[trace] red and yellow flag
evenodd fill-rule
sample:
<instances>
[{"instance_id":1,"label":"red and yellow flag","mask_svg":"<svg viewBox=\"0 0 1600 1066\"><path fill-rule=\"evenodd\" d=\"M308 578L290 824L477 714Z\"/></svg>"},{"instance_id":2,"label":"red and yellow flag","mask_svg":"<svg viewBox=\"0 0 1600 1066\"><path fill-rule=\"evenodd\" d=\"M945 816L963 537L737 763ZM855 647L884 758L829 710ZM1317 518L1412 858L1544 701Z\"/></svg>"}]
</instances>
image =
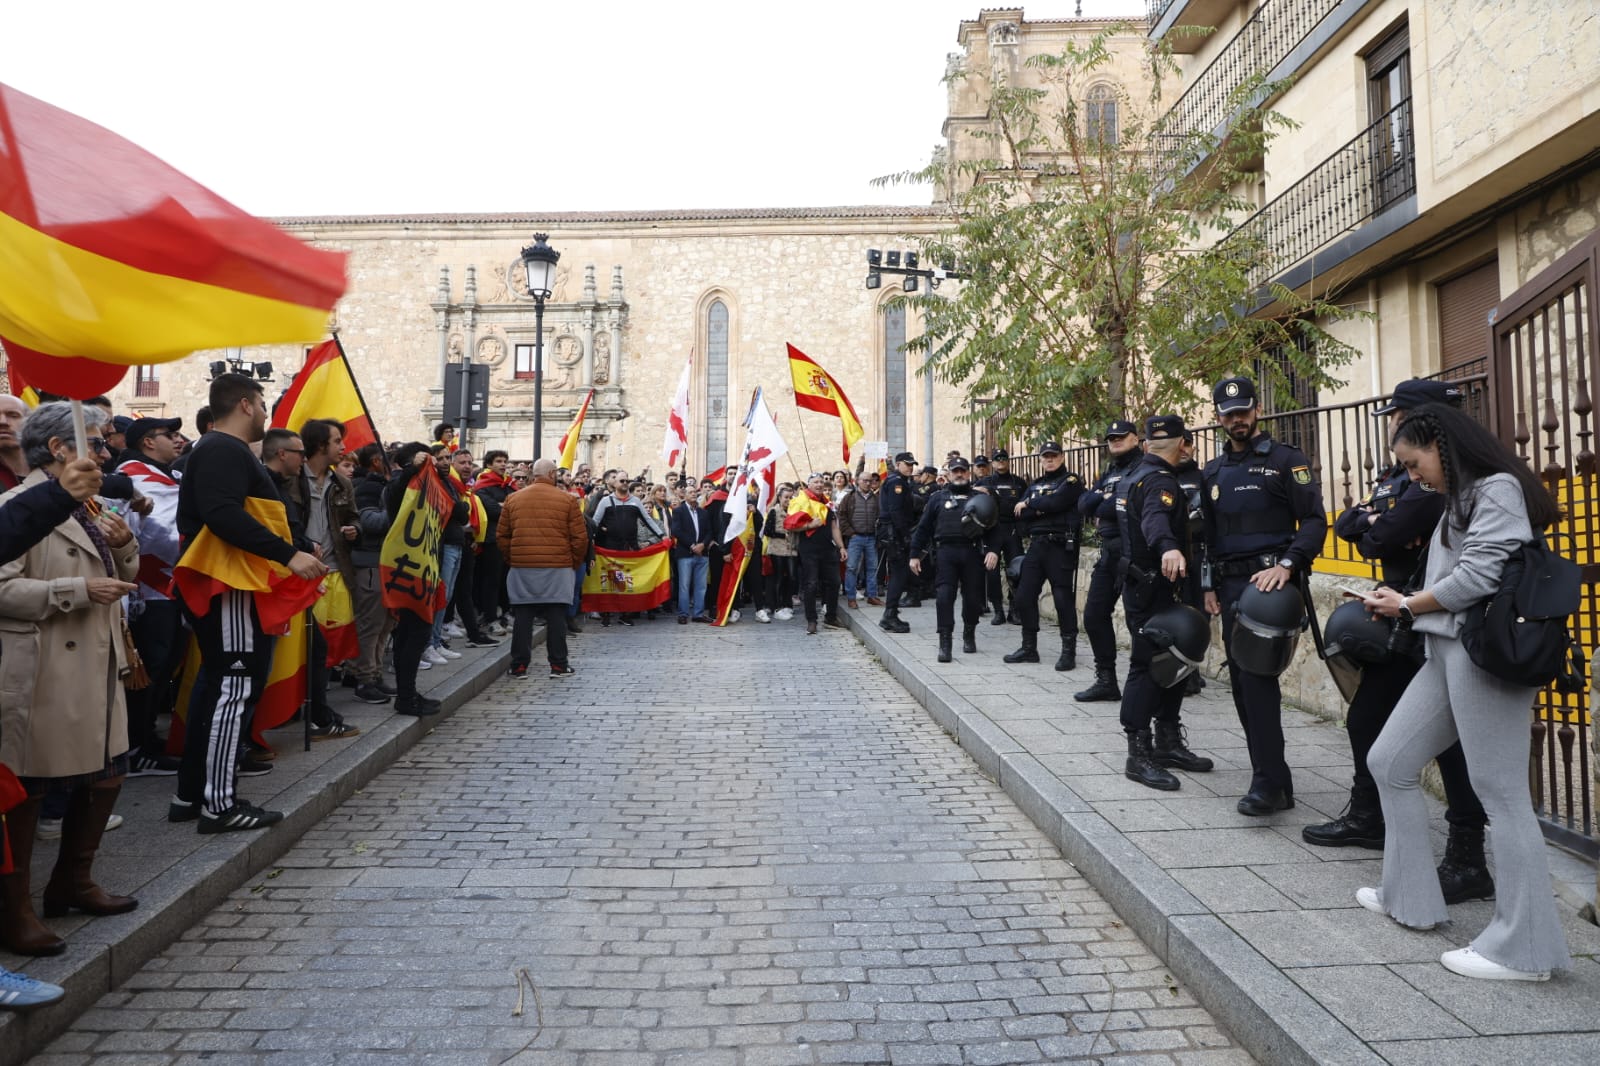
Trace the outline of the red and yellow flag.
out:
<instances>
[{"instance_id":1,"label":"red and yellow flag","mask_svg":"<svg viewBox=\"0 0 1600 1066\"><path fill-rule=\"evenodd\" d=\"M359 656L359 640L352 597L341 573L335 568L324 579L325 591L313 607L313 617L322 633L327 646L326 665L332 667Z\"/></svg>"},{"instance_id":2,"label":"red and yellow flag","mask_svg":"<svg viewBox=\"0 0 1600 1066\"><path fill-rule=\"evenodd\" d=\"M581 608L585 611L616 612L634 612L650 610L666 602L670 592L670 539L638 551L614 551L595 548L595 560L582 585Z\"/></svg>"},{"instance_id":3,"label":"red and yellow flag","mask_svg":"<svg viewBox=\"0 0 1600 1066\"><path fill-rule=\"evenodd\" d=\"M757 523L747 521L737 536L725 548L733 557L722 567L715 608L715 625L724 626L728 624L738 586L748 566L754 547Z\"/></svg>"},{"instance_id":4,"label":"red and yellow flag","mask_svg":"<svg viewBox=\"0 0 1600 1066\"><path fill-rule=\"evenodd\" d=\"M307 625L303 610L291 620L288 633L275 641L271 669L252 718L252 738L256 744L271 749L263 734L290 721L305 701L308 688L308 670Z\"/></svg>"},{"instance_id":5,"label":"red and yellow flag","mask_svg":"<svg viewBox=\"0 0 1600 1066\"><path fill-rule=\"evenodd\" d=\"M320 594L320 582L298 577L281 564L231 546L206 527L186 545L172 571L177 594L195 615L205 616L214 597L229 589L252 592L262 631L273 635L285 632L291 620L313 604ZM282 500L245 497L245 513L287 542L292 540L286 513Z\"/></svg>"},{"instance_id":6,"label":"red and yellow flag","mask_svg":"<svg viewBox=\"0 0 1600 1066\"><path fill-rule=\"evenodd\" d=\"M340 342L335 338L316 346L308 355L305 363L281 397L274 411L272 427L296 430L313 418L333 419L343 423L344 450L353 451L379 440Z\"/></svg>"},{"instance_id":7,"label":"red and yellow flag","mask_svg":"<svg viewBox=\"0 0 1600 1066\"><path fill-rule=\"evenodd\" d=\"M440 546L446 517L455 504L433 462L427 461L418 468L406 488L399 512L384 541L380 556L380 578L384 605L390 609L411 611L430 623L436 612L445 606L447 595L441 581L440 566Z\"/></svg>"},{"instance_id":8,"label":"red and yellow flag","mask_svg":"<svg viewBox=\"0 0 1600 1066\"><path fill-rule=\"evenodd\" d=\"M865 432L852 405L834 378L792 344L788 344L787 349L796 403L798 407L840 418L843 434L843 454L846 461L850 459L852 447L865 436Z\"/></svg>"},{"instance_id":9,"label":"red and yellow flag","mask_svg":"<svg viewBox=\"0 0 1600 1066\"><path fill-rule=\"evenodd\" d=\"M198 349L305 340L325 332L329 312L345 290L344 254L317 250L236 207L132 143L91 122L0 84L0 337L31 385L64 395L93 395L119 380L128 366L177 360Z\"/></svg>"},{"instance_id":10,"label":"red and yellow flag","mask_svg":"<svg viewBox=\"0 0 1600 1066\"><path fill-rule=\"evenodd\" d=\"M568 430L561 440L558 450L560 455L557 465L570 471L574 468L578 443L587 411L594 395L595 390L591 387Z\"/></svg>"}]
</instances>

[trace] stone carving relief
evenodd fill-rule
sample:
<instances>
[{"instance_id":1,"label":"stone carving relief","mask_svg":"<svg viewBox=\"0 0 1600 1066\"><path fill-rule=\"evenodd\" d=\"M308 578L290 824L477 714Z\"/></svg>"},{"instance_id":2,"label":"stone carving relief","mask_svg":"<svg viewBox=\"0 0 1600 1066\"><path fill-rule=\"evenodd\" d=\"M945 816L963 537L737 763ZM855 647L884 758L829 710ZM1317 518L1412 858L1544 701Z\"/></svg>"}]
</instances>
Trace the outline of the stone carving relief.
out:
<instances>
[{"instance_id":1,"label":"stone carving relief","mask_svg":"<svg viewBox=\"0 0 1600 1066\"><path fill-rule=\"evenodd\" d=\"M497 336L491 335L483 338L478 342L476 360L492 367L497 367L505 361L507 354L507 347L504 341Z\"/></svg>"},{"instance_id":2,"label":"stone carving relief","mask_svg":"<svg viewBox=\"0 0 1600 1066\"><path fill-rule=\"evenodd\" d=\"M609 383L610 348L611 344L609 333L598 333L594 339L594 363L593 380L596 385Z\"/></svg>"},{"instance_id":3,"label":"stone carving relief","mask_svg":"<svg viewBox=\"0 0 1600 1066\"><path fill-rule=\"evenodd\" d=\"M512 260L495 280L492 293L487 302L498 303L517 301L532 303L526 292L526 276L521 259L519 257ZM546 303L567 303L567 286L571 273L570 268L558 265L555 279L552 286L552 294Z\"/></svg>"},{"instance_id":4,"label":"stone carving relief","mask_svg":"<svg viewBox=\"0 0 1600 1066\"><path fill-rule=\"evenodd\" d=\"M1017 45L1019 37L1019 28L1017 24L1012 22L998 22L991 26L989 32L989 41L991 45Z\"/></svg>"},{"instance_id":5,"label":"stone carving relief","mask_svg":"<svg viewBox=\"0 0 1600 1066\"><path fill-rule=\"evenodd\" d=\"M465 341L462 333L451 333L447 343L447 362L458 363L462 361Z\"/></svg>"},{"instance_id":6,"label":"stone carving relief","mask_svg":"<svg viewBox=\"0 0 1600 1066\"><path fill-rule=\"evenodd\" d=\"M514 298L511 286L514 280L513 271L520 273L521 266L520 259L515 261L508 270L491 275L486 288L487 292L482 301L488 304L503 304L513 302Z\"/></svg>"},{"instance_id":7,"label":"stone carving relief","mask_svg":"<svg viewBox=\"0 0 1600 1066\"><path fill-rule=\"evenodd\" d=\"M580 380L579 365L582 359L582 344L579 338L569 332L564 331L555 341L551 349L552 361L549 386L556 389L569 389L576 388Z\"/></svg>"}]
</instances>

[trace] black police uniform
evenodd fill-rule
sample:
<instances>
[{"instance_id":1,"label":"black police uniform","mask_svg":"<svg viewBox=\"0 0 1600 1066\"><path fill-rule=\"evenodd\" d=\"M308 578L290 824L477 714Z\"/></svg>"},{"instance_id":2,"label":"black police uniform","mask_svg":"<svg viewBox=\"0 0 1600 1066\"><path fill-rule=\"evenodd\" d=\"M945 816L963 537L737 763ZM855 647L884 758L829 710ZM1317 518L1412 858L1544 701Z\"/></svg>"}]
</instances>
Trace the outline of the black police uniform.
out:
<instances>
[{"instance_id":1,"label":"black police uniform","mask_svg":"<svg viewBox=\"0 0 1600 1066\"><path fill-rule=\"evenodd\" d=\"M1385 586L1405 589L1418 568L1424 547L1447 506L1443 495L1412 481L1402 465L1396 464L1381 473L1371 492L1336 518L1335 535L1354 544L1363 557L1379 561ZM1301 834L1309 842L1326 846L1352 845L1382 848L1385 825L1376 785L1367 767L1367 756L1402 694L1421 667L1420 657L1398 656L1387 664L1365 664L1345 722L1355 766L1348 810L1332 823L1305 827ZM1481 868L1481 840L1488 819L1471 785L1463 752L1458 741L1440 754L1437 759L1448 803L1446 818L1454 835L1459 829L1475 835L1479 843L1477 867Z\"/></svg>"},{"instance_id":2,"label":"black police uniform","mask_svg":"<svg viewBox=\"0 0 1600 1066\"><path fill-rule=\"evenodd\" d=\"M1174 467L1175 476L1187 510L1188 528L1187 541L1182 546L1188 559L1194 564L1189 567L1189 573L1180 585L1179 594L1181 601L1203 611L1203 593L1200 582L1200 567L1196 564L1204 557L1205 545L1202 501L1204 489L1202 469L1192 458L1186 458Z\"/></svg>"},{"instance_id":3,"label":"black police uniform","mask_svg":"<svg viewBox=\"0 0 1600 1066\"><path fill-rule=\"evenodd\" d=\"M882 483L879 494L879 514L877 528L878 552L886 574L885 607L880 626L891 631L904 632L909 627L899 618L898 609L911 577L909 569L909 540L915 517L913 505L914 483L897 471L891 473ZM896 462L916 462L910 453L902 453L896 457Z\"/></svg>"},{"instance_id":4,"label":"black police uniform","mask_svg":"<svg viewBox=\"0 0 1600 1066\"><path fill-rule=\"evenodd\" d=\"M1281 561L1290 567L1292 583L1303 582L1324 541L1327 525L1320 488L1312 474L1310 460L1299 450L1259 432L1241 451L1231 445L1205 466L1203 504L1209 565L1201 583L1219 598L1233 700L1246 737L1252 764L1252 784L1247 796L1281 809L1293 804L1293 781L1284 754L1279 680L1245 672L1232 660L1231 647L1237 603L1252 575ZM1218 386L1218 395L1226 385L1238 390L1227 399L1254 401L1253 382L1232 378Z\"/></svg>"},{"instance_id":5,"label":"black police uniform","mask_svg":"<svg viewBox=\"0 0 1600 1066\"><path fill-rule=\"evenodd\" d=\"M988 601L996 612L992 624L1001 625L1009 619L1013 624L1020 623L1021 617L1017 606L1016 589L1012 588L1010 614L1006 611L1004 592L1007 583L1004 574L1008 563L1024 553L1022 537L1015 515L1015 507L1027 492L1027 482L1018 475L1008 472L992 474L977 481L977 486L985 489L994 496L999 506L999 538L1001 561L995 570L988 573L986 580ZM1002 450L996 452L993 458L997 461L1010 459L1008 454Z\"/></svg>"},{"instance_id":6,"label":"black police uniform","mask_svg":"<svg viewBox=\"0 0 1600 1066\"><path fill-rule=\"evenodd\" d=\"M1100 555L1092 571L1083 610L1083 626L1093 654L1096 677L1095 686L1074 698L1087 701L1119 698L1116 680L1116 639L1112 619L1114 606L1121 587L1121 536L1117 520L1115 501L1120 483L1143 459L1142 451L1135 449L1126 454L1114 457L1091 489L1082 494L1077 507L1084 519L1094 521L1100 546Z\"/></svg>"},{"instance_id":7,"label":"black police uniform","mask_svg":"<svg viewBox=\"0 0 1600 1066\"><path fill-rule=\"evenodd\" d=\"M924 559L921 573L912 575L908 595L912 601L910 607L919 607L922 599L930 599L934 597L935 577L937 572L936 557L930 553ZM918 483L914 484L912 501L914 525L920 522L930 499L942 487L935 481L931 481L926 484Z\"/></svg>"},{"instance_id":8,"label":"black police uniform","mask_svg":"<svg viewBox=\"0 0 1600 1066\"><path fill-rule=\"evenodd\" d=\"M1180 587L1161 574L1161 556L1169 550L1183 550L1188 537L1188 507L1172 466L1160 456L1148 455L1122 481L1117 490L1116 506L1124 563L1123 600L1126 622L1132 643L1126 683L1123 687L1120 718L1125 732L1131 735L1151 729L1152 720L1176 726L1185 690L1182 684L1163 689L1149 676L1148 666L1159 649L1140 631L1155 611L1174 602Z\"/></svg>"},{"instance_id":9,"label":"black police uniform","mask_svg":"<svg viewBox=\"0 0 1600 1066\"><path fill-rule=\"evenodd\" d=\"M984 603L984 554L998 549L998 524L979 538L967 537L961 521L966 504L976 492L975 486L950 483L932 495L911 538L911 552L916 555L931 546L937 562L936 595L936 622L942 656L948 653L948 643L954 628L954 603L958 588L961 593L964 651L975 651L974 630L980 619Z\"/></svg>"},{"instance_id":10,"label":"black police uniform","mask_svg":"<svg viewBox=\"0 0 1600 1066\"><path fill-rule=\"evenodd\" d=\"M1040 625L1038 599L1046 579L1050 584L1062 640L1062 651L1055 668L1062 671L1074 668L1078 628L1075 592L1079 546L1078 534L1081 521L1076 507L1084 488L1082 478L1064 467L1034 479L1025 490L1021 520L1029 540L1014 598L1018 605L1023 629L1022 647L1005 658L1009 662L1037 662L1037 635Z\"/></svg>"}]
</instances>

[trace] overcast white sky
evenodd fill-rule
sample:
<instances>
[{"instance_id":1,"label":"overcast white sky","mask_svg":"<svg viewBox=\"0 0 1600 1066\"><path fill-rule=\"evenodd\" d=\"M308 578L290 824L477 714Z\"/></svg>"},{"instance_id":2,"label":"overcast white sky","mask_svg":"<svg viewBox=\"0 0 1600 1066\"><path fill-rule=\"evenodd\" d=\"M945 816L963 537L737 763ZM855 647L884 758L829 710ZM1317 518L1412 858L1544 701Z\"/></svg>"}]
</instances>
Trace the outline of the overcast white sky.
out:
<instances>
[{"instance_id":1,"label":"overcast white sky","mask_svg":"<svg viewBox=\"0 0 1600 1066\"><path fill-rule=\"evenodd\" d=\"M941 79L961 21L995 0L690 0L527 0L521 2L378 0L59 0L8 6L0 48L0 81L100 123L143 146L249 211L262 215L796 206L927 202L925 188L873 188L872 177L922 165L939 139L946 99ZM1140 15L1146 0L1083 0L1084 15ZM1024 6L1028 19L1071 17L1075 0L1037 0Z\"/></svg>"}]
</instances>

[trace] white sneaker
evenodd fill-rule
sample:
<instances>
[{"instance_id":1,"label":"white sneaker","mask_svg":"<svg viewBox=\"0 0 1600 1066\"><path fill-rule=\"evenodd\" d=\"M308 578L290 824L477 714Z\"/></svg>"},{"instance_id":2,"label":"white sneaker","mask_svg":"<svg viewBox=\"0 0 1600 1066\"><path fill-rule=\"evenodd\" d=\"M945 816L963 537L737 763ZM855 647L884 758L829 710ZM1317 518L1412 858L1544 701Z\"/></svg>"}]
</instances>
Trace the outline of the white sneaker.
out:
<instances>
[{"instance_id":1,"label":"white sneaker","mask_svg":"<svg viewBox=\"0 0 1600 1066\"><path fill-rule=\"evenodd\" d=\"M1478 953L1470 945L1463 948L1443 953L1440 962L1449 971L1465 977L1489 980L1507 980L1537 982L1549 981L1551 975L1550 971L1522 971L1514 970L1489 960Z\"/></svg>"},{"instance_id":2,"label":"white sneaker","mask_svg":"<svg viewBox=\"0 0 1600 1066\"><path fill-rule=\"evenodd\" d=\"M424 653L423 660L433 664L444 664L450 660L443 654L442 648L430 645Z\"/></svg>"},{"instance_id":3,"label":"white sneaker","mask_svg":"<svg viewBox=\"0 0 1600 1066\"><path fill-rule=\"evenodd\" d=\"M431 669L433 664L424 653L418 664L419 671L423 671Z\"/></svg>"},{"instance_id":4,"label":"white sneaker","mask_svg":"<svg viewBox=\"0 0 1600 1066\"><path fill-rule=\"evenodd\" d=\"M104 831L111 831L121 827L124 823L123 816L113 813L109 815Z\"/></svg>"},{"instance_id":5,"label":"white sneaker","mask_svg":"<svg viewBox=\"0 0 1600 1066\"><path fill-rule=\"evenodd\" d=\"M51 840L61 838L63 820L40 817L37 821L35 835L36 839Z\"/></svg>"},{"instance_id":6,"label":"white sneaker","mask_svg":"<svg viewBox=\"0 0 1600 1066\"><path fill-rule=\"evenodd\" d=\"M462 658L464 654L445 646L441 646L436 649L446 660L453 660Z\"/></svg>"},{"instance_id":7,"label":"white sneaker","mask_svg":"<svg viewBox=\"0 0 1600 1066\"><path fill-rule=\"evenodd\" d=\"M788 621L794 618L793 612L788 606L780 609L775 613L775 617L780 621Z\"/></svg>"},{"instance_id":8,"label":"white sneaker","mask_svg":"<svg viewBox=\"0 0 1600 1066\"><path fill-rule=\"evenodd\" d=\"M1386 908L1383 902L1381 888L1363 887L1356 891L1356 901L1364 908L1388 917L1397 924L1405 928L1423 932L1430 931L1435 928L1437 924L1429 924L1424 926L1410 925L1401 921L1393 916Z\"/></svg>"},{"instance_id":9,"label":"white sneaker","mask_svg":"<svg viewBox=\"0 0 1600 1066\"><path fill-rule=\"evenodd\" d=\"M758 609L755 616L756 620L761 623L770 623L772 619L771 613L765 609Z\"/></svg>"},{"instance_id":10,"label":"white sneaker","mask_svg":"<svg viewBox=\"0 0 1600 1066\"><path fill-rule=\"evenodd\" d=\"M728 624L736 623L741 619L741 612L735 609L730 612L728 619Z\"/></svg>"},{"instance_id":11,"label":"white sneaker","mask_svg":"<svg viewBox=\"0 0 1600 1066\"><path fill-rule=\"evenodd\" d=\"M467 635L463 627L455 622L449 622L444 626L442 631L446 636L459 638Z\"/></svg>"}]
</instances>

